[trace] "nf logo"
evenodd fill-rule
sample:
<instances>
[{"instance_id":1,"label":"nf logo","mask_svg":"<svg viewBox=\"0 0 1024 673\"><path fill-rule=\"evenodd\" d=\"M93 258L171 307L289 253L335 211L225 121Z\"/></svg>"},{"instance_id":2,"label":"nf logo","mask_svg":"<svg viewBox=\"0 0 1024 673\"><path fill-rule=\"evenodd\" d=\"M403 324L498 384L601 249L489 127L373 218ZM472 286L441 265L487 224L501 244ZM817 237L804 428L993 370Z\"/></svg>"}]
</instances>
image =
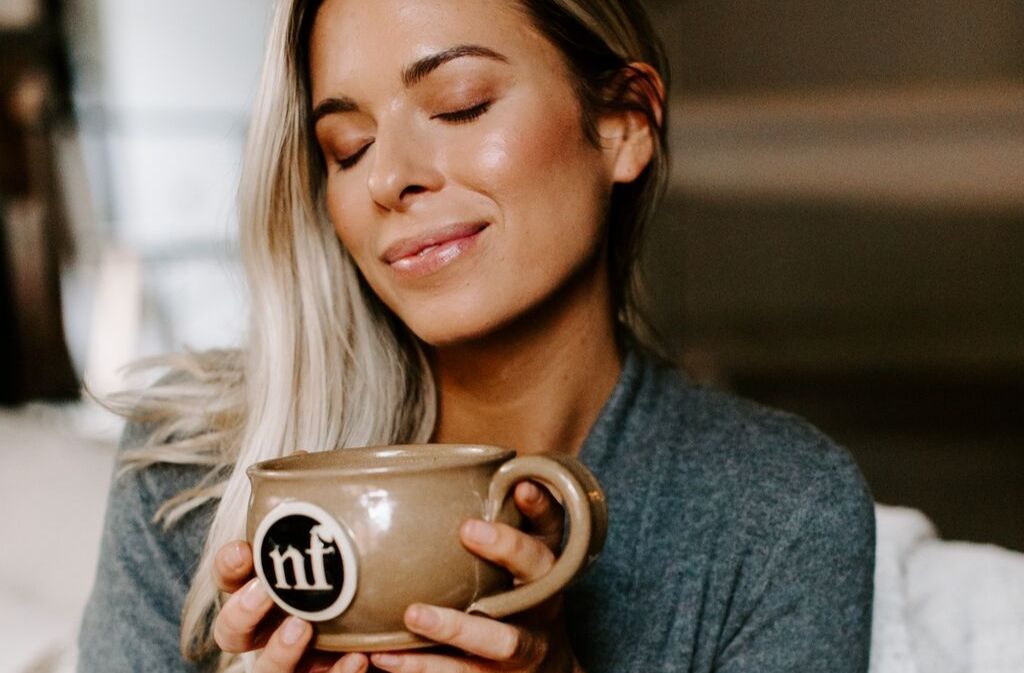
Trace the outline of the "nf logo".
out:
<instances>
[{"instance_id":1,"label":"nf logo","mask_svg":"<svg viewBox=\"0 0 1024 673\"><path fill-rule=\"evenodd\" d=\"M321 508L305 502L286 502L273 509L260 523L253 541L257 573L269 589L274 601L286 611L308 620L321 621L336 617L346 609L354 596L356 584L356 559L352 543L338 522Z\"/></svg>"},{"instance_id":2,"label":"nf logo","mask_svg":"<svg viewBox=\"0 0 1024 673\"><path fill-rule=\"evenodd\" d=\"M277 522L275 527L270 530L271 535L265 538L263 547L274 547L268 554L273 563L273 588L286 590L293 589L327 591L333 592L336 587L339 594L341 581L332 574L330 583L327 578L327 570L324 559L325 555L339 553L332 534L309 517L294 515ZM272 540L276 537L291 537L286 534L296 529L303 530L309 526L309 548L304 551L310 558L314 580L314 585L308 582L306 569L307 559L290 543L283 554L279 545ZM333 562L330 567L332 571L337 568L343 576L344 568ZM290 563L291 576L295 584L289 583L289 574L286 568L286 562Z\"/></svg>"}]
</instances>

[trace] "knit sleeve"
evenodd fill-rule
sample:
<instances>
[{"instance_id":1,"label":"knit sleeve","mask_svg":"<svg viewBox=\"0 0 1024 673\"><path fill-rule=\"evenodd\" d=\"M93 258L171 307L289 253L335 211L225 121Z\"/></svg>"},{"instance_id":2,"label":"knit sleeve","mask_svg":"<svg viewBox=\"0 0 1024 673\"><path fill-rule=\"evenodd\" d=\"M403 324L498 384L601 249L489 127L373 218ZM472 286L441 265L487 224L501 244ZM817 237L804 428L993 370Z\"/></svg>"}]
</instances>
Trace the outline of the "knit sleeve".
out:
<instances>
[{"instance_id":1,"label":"knit sleeve","mask_svg":"<svg viewBox=\"0 0 1024 673\"><path fill-rule=\"evenodd\" d=\"M203 507L195 510L168 531L153 521L154 513L167 498L196 483L203 476L203 468L161 464L131 472L113 480L108 499L96 578L83 616L78 639L78 673L196 673L209 669L212 661L203 666L187 663L179 651L180 616L213 508ZM126 429L121 441L121 450L141 445L147 432L142 426L131 424Z\"/></svg>"},{"instance_id":2,"label":"knit sleeve","mask_svg":"<svg viewBox=\"0 0 1024 673\"><path fill-rule=\"evenodd\" d=\"M872 618L875 524L872 497L852 461L837 465L829 478L814 482L804 495L801 506L789 517L765 563L742 626L720 650L714 667L718 673L773 673L827 670L836 673L862 673L868 669Z\"/></svg>"}]
</instances>

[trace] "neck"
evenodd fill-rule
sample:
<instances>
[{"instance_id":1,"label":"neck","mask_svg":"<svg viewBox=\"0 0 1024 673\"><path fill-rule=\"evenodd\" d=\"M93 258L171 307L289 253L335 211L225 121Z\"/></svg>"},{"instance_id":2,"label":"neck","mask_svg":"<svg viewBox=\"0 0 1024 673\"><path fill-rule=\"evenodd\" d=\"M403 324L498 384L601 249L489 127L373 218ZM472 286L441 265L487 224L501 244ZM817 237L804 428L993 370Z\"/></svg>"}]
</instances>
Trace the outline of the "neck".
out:
<instances>
[{"instance_id":1,"label":"neck","mask_svg":"<svg viewBox=\"0 0 1024 673\"><path fill-rule=\"evenodd\" d=\"M614 322L603 264L597 264L597 271L573 282L559 294L506 327L481 339L429 349L431 364L439 392L439 418L432 441L446 443L477 443L498 445L516 449L519 453L556 452L576 454L618 379L622 360L615 343Z\"/></svg>"}]
</instances>

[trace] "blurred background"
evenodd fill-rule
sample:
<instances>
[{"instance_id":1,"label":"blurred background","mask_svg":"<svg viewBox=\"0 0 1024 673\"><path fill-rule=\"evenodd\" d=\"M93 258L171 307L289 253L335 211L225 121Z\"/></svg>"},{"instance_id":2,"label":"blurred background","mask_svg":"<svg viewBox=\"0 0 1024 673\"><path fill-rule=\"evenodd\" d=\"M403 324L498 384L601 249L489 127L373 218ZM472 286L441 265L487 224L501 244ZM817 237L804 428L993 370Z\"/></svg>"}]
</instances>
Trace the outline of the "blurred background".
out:
<instances>
[{"instance_id":1,"label":"blurred background","mask_svg":"<svg viewBox=\"0 0 1024 673\"><path fill-rule=\"evenodd\" d=\"M853 452L879 502L921 509L944 536L1024 550L1024 9L1019 0L863 0L853 3L830 0L648 0L672 62L671 130L674 165L668 197L650 231L644 263L650 279L655 321L667 345L692 376L809 418ZM0 653L0 670L38 669L61 657L90 586L118 423L79 398L83 381L100 394L125 384L118 367L141 355L237 344L244 333L245 308L234 233L234 191L272 0L0 0L0 479L1 535L10 548L43 549L57 529L79 563L44 553L0 556L0 633L14 634Z\"/></svg>"}]
</instances>

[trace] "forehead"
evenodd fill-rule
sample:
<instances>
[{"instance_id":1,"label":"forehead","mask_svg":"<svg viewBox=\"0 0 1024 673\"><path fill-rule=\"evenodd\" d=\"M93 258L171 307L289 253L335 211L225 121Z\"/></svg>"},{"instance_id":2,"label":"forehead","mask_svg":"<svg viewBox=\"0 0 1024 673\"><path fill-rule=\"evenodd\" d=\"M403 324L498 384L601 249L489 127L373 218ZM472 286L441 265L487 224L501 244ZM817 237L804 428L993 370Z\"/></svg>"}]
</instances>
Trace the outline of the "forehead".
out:
<instances>
[{"instance_id":1,"label":"forehead","mask_svg":"<svg viewBox=\"0 0 1024 673\"><path fill-rule=\"evenodd\" d=\"M533 27L524 11L512 0L326 0L318 11L311 36L310 61L314 98L339 88L348 89L369 83L394 85L400 84L402 69L416 60L458 45L470 44L484 46L500 53L517 66L549 69L559 61L555 48Z\"/></svg>"}]
</instances>

